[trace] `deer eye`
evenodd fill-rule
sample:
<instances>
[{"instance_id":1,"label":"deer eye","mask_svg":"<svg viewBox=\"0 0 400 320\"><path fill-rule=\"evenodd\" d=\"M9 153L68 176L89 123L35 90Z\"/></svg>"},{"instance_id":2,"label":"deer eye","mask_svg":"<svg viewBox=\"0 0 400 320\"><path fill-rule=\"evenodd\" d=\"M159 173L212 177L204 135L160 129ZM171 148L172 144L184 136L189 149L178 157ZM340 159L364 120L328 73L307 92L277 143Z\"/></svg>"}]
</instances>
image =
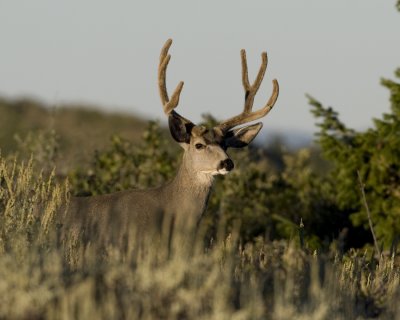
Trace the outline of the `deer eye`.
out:
<instances>
[{"instance_id":1,"label":"deer eye","mask_svg":"<svg viewBox=\"0 0 400 320\"><path fill-rule=\"evenodd\" d=\"M199 150L204 149L206 146L204 144L198 143L196 145L195 143L195 148Z\"/></svg>"}]
</instances>

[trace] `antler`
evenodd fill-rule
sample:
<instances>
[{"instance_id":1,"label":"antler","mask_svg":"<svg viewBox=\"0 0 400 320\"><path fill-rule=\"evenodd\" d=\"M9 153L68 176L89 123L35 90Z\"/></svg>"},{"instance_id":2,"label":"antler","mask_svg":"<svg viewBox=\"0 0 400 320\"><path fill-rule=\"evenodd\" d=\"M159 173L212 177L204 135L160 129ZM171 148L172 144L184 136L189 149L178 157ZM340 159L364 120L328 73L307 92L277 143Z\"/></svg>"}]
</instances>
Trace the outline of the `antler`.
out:
<instances>
[{"instance_id":1,"label":"antler","mask_svg":"<svg viewBox=\"0 0 400 320\"><path fill-rule=\"evenodd\" d=\"M179 82L172 96L171 101L169 98L166 86L166 70L171 57L168 51L172 43L172 39L168 39L164 45L161 51L158 72L158 79L159 91L164 111L166 115L170 115L172 112L177 113L173 110L178 106L180 94L181 93L184 83L183 81Z\"/></svg>"},{"instance_id":2,"label":"antler","mask_svg":"<svg viewBox=\"0 0 400 320\"><path fill-rule=\"evenodd\" d=\"M245 102L243 111L240 114L222 122L218 126L219 129L224 132L236 126L259 119L267 115L274 105L278 97L279 89L278 81L274 78L273 82L273 91L271 96L266 104L263 108L256 111L252 111L255 96L260 86L265 74L267 68L268 60L266 52L262 52L262 62L256 78L253 84L250 85L248 77L248 70L245 50L241 49L242 75L242 81L245 92Z\"/></svg>"}]
</instances>

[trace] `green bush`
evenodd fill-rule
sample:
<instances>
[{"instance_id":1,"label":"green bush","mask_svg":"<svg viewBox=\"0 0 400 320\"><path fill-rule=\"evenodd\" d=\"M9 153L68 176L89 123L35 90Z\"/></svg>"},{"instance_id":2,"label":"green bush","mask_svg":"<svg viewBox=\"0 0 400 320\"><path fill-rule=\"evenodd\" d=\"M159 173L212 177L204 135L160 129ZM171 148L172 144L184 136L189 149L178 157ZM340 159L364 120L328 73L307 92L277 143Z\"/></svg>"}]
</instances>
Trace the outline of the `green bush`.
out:
<instances>
[{"instance_id":1,"label":"green bush","mask_svg":"<svg viewBox=\"0 0 400 320\"><path fill-rule=\"evenodd\" d=\"M69 174L73 192L80 195L92 195L109 193L134 188L147 188L157 186L164 182L172 176L175 170L177 157L177 149L172 151L157 122L150 122L143 134L143 139L141 143L136 145L118 136L114 135L111 140L111 145L108 149L101 151L97 151L89 168L77 168Z\"/></svg>"},{"instance_id":2,"label":"green bush","mask_svg":"<svg viewBox=\"0 0 400 320\"><path fill-rule=\"evenodd\" d=\"M339 120L338 115L331 107L327 108L311 97L309 98L313 114L322 121L317 125L321 128L317 136L323 153L333 164L333 170L330 177L334 181L335 189L334 193L341 210L348 212L355 227L361 225L369 229L366 207L362 204L359 180L357 176L358 171L360 174L378 241L388 248L400 235L400 107L400 84L394 81L383 79L382 84L390 91L391 111L383 115L382 119L374 119L372 128L359 132L348 128ZM400 68L396 73L396 77L400 77Z\"/></svg>"}]
</instances>

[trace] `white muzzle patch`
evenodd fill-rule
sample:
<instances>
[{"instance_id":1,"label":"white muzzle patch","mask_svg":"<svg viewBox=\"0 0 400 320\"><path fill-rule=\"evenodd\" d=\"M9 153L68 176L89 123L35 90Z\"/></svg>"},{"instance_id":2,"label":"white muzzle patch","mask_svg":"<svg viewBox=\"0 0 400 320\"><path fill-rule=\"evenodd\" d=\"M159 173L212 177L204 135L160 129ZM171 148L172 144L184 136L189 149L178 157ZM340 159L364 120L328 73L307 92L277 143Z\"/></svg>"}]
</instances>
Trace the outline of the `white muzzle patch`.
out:
<instances>
[{"instance_id":1,"label":"white muzzle patch","mask_svg":"<svg viewBox=\"0 0 400 320\"><path fill-rule=\"evenodd\" d=\"M219 170L218 170L216 174L218 174L225 175L229 173L229 171L224 168Z\"/></svg>"},{"instance_id":2,"label":"white muzzle patch","mask_svg":"<svg viewBox=\"0 0 400 320\"><path fill-rule=\"evenodd\" d=\"M215 175L225 175L229 173L229 171L228 171L224 168L222 169L211 171L200 171L205 174L209 174L214 176Z\"/></svg>"}]
</instances>

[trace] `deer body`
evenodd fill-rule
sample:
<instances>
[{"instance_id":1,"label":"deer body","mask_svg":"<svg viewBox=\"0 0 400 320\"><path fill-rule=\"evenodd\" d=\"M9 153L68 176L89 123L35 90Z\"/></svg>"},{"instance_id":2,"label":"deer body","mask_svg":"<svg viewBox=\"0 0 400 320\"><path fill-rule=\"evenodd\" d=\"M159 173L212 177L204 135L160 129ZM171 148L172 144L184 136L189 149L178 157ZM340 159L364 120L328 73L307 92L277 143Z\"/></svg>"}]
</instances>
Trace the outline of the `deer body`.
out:
<instances>
[{"instance_id":1,"label":"deer body","mask_svg":"<svg viewBox=\"0 0 400 320\"><path fill-rule=\"evenodd\" d=\"M70 222L66 225L73 225L72 231L78 233L84 230L88 233L104 236L108 234L111 228L118 230L121 235L130 231L124 229L132 227L131 223L135 224L138 232L147 232L150 226L158 232L162 230L163 224L171 221L189 226L198 223L206 208L214 177L210 174L195 174L187 167L184 162L173 179L166 184L157 188L142 190L129 190L103 195L87 197L73 197L70 201L67 218Z\"/></svg>"},{"instance_id":2,"label":"deer body","mask_svg":"<svg viewBox=\"0 0 400 320\"><path fill-rule=\"evenodd\" d=\"M263 117L271 110L278 96L278 82L273 80L274 89L271 97L263 109L252 112L252 106L255 95L262 81L267 65L267 55L263 53L261 66L255 81L251 86L248 80L246 57L243 49L241 53L242 59L243 85L245 89L245 105L242 113L223 122L212 128L208 128L194 124L180 115L174 110L178 104L183 82L179 83L170 100L166 88L166 71L170 58L168 51L172 41L168 40L161 51L158 77L160 95L164 110L168 118L171 135L180 145L184 150L181 164L174 179L160 187L146 190L129 190L106 195L87 197L75 197L71 199L67 212L65 225L71 226L69 231L78 234L83 232L88 236L105 236L109 242L108 237L114 237L112 230L116 231L118 242L129 232L129 228L134 224L139 233L145 233L150 227L158 232L166 228L177 226L183 228L197 225L205 211L215 175L225 175L234 168L234 164L226 152L228 148L241 148L248 145L255 137L262 128L262 122L234 129L235 127Z\"/></svg>"}]
</instances>

